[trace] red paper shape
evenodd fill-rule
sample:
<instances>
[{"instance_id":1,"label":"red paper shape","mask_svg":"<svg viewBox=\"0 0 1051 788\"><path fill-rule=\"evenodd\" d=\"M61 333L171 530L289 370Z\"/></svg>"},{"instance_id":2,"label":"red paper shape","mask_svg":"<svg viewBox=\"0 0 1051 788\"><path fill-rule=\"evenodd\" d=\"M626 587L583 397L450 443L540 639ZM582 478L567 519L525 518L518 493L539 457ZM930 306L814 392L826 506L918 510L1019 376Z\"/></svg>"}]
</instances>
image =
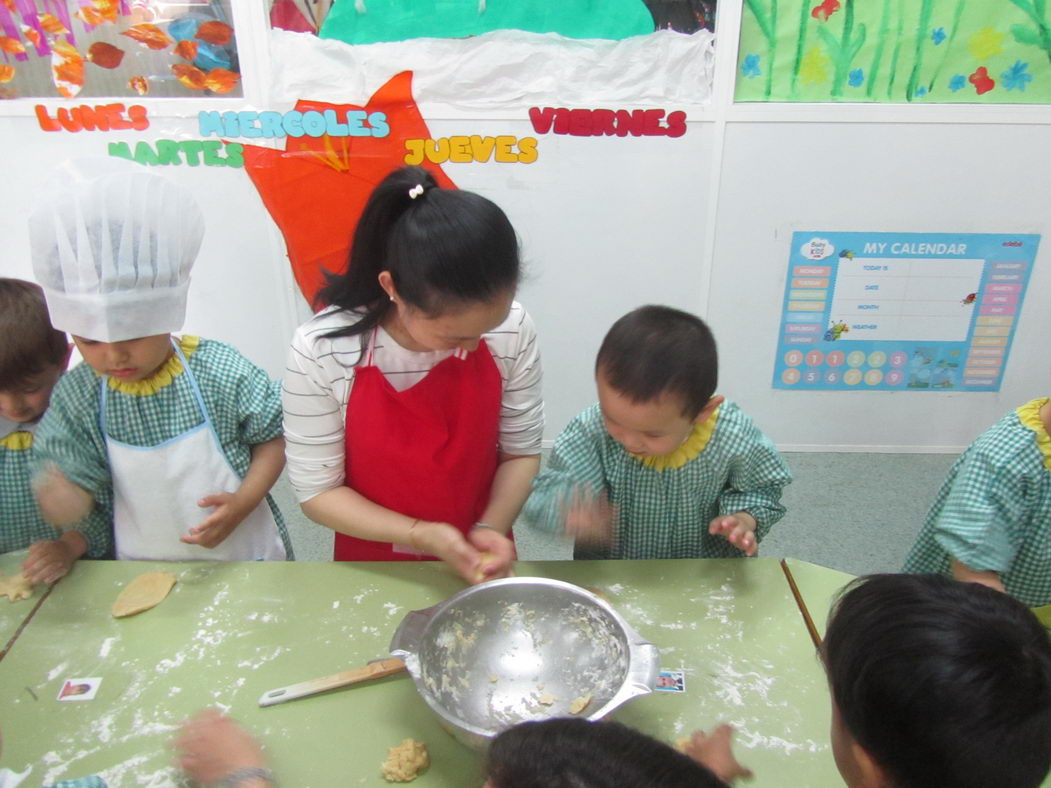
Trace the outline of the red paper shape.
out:
<instances>
[{"instance_id":1,"label":"red paper shape","mask_svg":"<svg viewBox=\"0 0 1051 788\"><path fill-rule=\"evenodd\" d=\"M334 110L342 122L347 111L385 112L390 131L386 137L321 136L286 137L285 151L244 144L245 169L285 239L293 274L303 295L312 306L318 290L325 284L325 271L341 272L346 269L354 229L372 190L387 174L404 165L405 140L431 138L411 92L412 71L398 73L376 91L364 107L299 99L294 108L301 112ZM426 160L423 165L443 188L457 188L440 166Z\"/></svg>"},{"instance_id":2,"label":"red paper shape","mask_svg":"<svg viewBox=\"0 0 1051 788\"><path fill-rule=\"evenodd\" d=\"M975 87L977 95L981 95L993 89L996 83L988 74L988 69L984 66L980 66L975 72L970 75L968 79Z\"/></svg>"}]
</instances>

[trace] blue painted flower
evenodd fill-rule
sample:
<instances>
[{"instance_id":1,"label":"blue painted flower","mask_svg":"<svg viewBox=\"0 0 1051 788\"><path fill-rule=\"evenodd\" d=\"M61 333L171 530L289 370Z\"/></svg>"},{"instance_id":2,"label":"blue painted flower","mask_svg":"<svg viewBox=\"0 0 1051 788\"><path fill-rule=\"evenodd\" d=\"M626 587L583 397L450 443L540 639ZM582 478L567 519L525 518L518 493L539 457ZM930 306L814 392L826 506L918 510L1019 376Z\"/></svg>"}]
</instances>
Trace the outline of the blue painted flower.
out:
<instances>
[{"instance_id":1,"label":"blue painted flower","mask_svg":"<svg viewBox=\"0 0 1051 788\"><path fill-rule=\"evenodd\" d=\"M745 56L741 68L743 75L749 78L753 78L758 77L762 73L759 67L760 55L756 54L749 54Z\"/></svg>"},{"instance_id":2,"label":"blue painted flower","mask_svg":"<svg viewBox=\"0 0 1051 788\"><path fill-rule=\"evenodd\" d=\"M951 91L956 92L967 86L967 81L966 77L960 74L956 74L950 80L948 86Z\"/></svg>"},{"instance_id":3,"label":"blue painted flower","mask_svg":"<svg viewBox=\"0 0 1051 788\"><path fill-rule=\"evenodd\" d=\"M940 44L946 40L947 36L942 26L933 30L931 34L931 38L933 42L936 46Z\"/></svg>"},{"instance_id":4,"label":"blue painted flower","mask_svg":"<svg viewBox=\"0 0 1051 788\"><path fill-rule=\"evenodd\" d=\"M850 70L848 77L848 82L851 87L860 87L864 82L864 71L860 68Z\"/></svg>"},{"instance_id":5,"label":"blue painted flower","mask_svg":"<svg viewBox=\"0 0 1051 788\"><path fill-rule=\"evenodd\" d=\"M1028 73L1028 63L1024 63L1019 60L1009 69L1001 74L1002 84L1007 90L1012 90L1017 89L1024 93L1027 83L1033 80L1032 74Z\"/></svg>"},{"instance_id":6,"label":"blue painted flower","mask_svg":"<svg viewBox=\"0 0 1051 788\"><path fill-rule=\"evenodd\" d=\"M924 86L920 86L916 89L915 96L920 97L925 96L929 90Z\"/></svg>"}]
</instances>

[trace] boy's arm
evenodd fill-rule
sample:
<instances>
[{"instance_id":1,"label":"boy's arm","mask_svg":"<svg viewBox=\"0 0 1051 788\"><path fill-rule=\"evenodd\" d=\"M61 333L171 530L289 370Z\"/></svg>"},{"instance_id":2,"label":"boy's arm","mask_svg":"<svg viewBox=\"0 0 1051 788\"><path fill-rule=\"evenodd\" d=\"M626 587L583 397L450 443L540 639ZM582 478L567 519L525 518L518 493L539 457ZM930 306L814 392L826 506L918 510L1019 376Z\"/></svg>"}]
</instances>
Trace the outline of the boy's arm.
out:
<instances>
[{"instance_id":1,"label":"boy's arm","mask_svg":"<svg viewBox=\"0 0 1051 788\"><path fill-rule=\"evenodd\" d=\"M187 535L181 537L181 542L213 548L222 543L247 515L253 511L265 497L276 482L284 466L284 437L277 437L269 441L251 446L252 459L248 471L235 493L225 492L206 496L198 501L198 506L203 508L214 507L214 511L198 525L190 529Z\"/></svg>"},{"instance_id":2,"label":"boy's arm","mask_svg":"<svg viewBox=\"0 0 1051 788\"><path fill-rule=\"evenodd\" d=\"M748 420L740 438L743 450L736 453L727 482L727 486L719 498L719 517L745 512L755 521L755 537L758 542L766 535L772 525L783 517L786 508L780 503L783 488L792 481L791 473L773 443Z\"/></svg>"},{"instance_id":3,"label":"boy's arm","mask_svg":"<svg viewBox=\"0 0 1051 788\"><path fill-rule=\"evenodd\" d=\"M550 532L563 532L567 513L578 498L597 499L605 493L606 481L602 466L600 450L605 431L601 424L601 419L589 410L575 417L557 438L546 468L534 479L532 490L523 510L523 516L529 524Z\"/></svg>"},{"instance_id":4,"label":"boy's arm","mask_svg":"<svg viewBox=\"0 0 1051 788\"><path fill-rule=\"evenodd\" d=\"M989 587L1000 592L1005 592L1005 587L998 572L992 571L981 571L975 570L953 558L951 561L951 571L954 579L964 582L971 582L981 584Z\"/></svg>"}]
</instances>

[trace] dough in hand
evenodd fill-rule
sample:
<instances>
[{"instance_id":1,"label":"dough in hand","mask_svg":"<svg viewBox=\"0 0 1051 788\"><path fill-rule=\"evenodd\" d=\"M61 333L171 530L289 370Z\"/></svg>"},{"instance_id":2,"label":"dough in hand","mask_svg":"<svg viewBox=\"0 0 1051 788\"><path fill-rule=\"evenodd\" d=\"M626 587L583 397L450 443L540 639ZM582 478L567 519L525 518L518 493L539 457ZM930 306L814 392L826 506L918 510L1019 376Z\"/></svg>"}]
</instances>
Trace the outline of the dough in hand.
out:
<instances>
[{"instance_id":1,"label":"dough in hand","mask_svg":"<svg viewBox=\"0 0 1051 788\"><path fill-rule=\"evenodd\" d=\"M387 759L382 765L382 775L387 782L408 782L413 780L421 770L427 767L429 763L428 753L425 744L410 738L405 740L399 745L390 748Z\"/></svg>"},{"instance_id":2,"label":"dough in hand","mask_svg":"<svg viewBox=\"0 0 1051 788\"><path fill-rule=\"evenodd\" d=\"M112 615L117 618L130 616L151 609L164 600L176 582L176 576L168 572L158 571L143 574L134 579L121 591L112 607Z\"/></svg>"},{"instance_id":3,"label":"dough in hand","mask_svg":"<svg viewBox=\"0 0 1051 788\"><path fill-rule=\"evenodd\" d=\"M480 553L480 560L476 572L475 583L481 582L486 578L485 570L492 562L495 556L491 553L486 551Z\"/></svg>"},{"instance_id":4,"label":"dough in hand","mask_svg":"<svg viewBox=\"0 0 1051 788\"><path fill-rule=\"evenodd\" d=\"M14 602L32 597L33 593L33 589L32 585L24 575L20 574L8 577L0 577L0 596L7 596L10 602Z\"/></svg>"}]
</instances>

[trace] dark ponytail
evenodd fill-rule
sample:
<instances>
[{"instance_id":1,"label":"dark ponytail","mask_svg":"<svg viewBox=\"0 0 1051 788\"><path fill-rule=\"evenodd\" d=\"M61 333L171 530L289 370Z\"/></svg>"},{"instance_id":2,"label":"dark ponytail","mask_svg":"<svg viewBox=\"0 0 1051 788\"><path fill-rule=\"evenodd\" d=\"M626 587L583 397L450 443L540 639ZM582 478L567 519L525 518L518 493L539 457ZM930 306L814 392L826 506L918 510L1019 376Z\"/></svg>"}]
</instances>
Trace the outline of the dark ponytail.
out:
<instances>
[{"instance_id":1,"label":"dark ponytail","mask_svg":"<svg viewBox=\"0 0 1051 788\"><path fill-rule=\"evenodd\" d=\"M349 310L364 310L364 317L356 323L327 334L334 337L364 335L383 320L392 305L378 281L379 272L390 271L396 289L405 303L433 317L443 314L447 309L474 302L483 302L517 288L520 267L518 241L511 224L501 209L488 199L472 192L440 188L427 170L416 166L396 169L375 187L356 226L347 271L329 276L326 286L319 292L316 301Z\"/></svg>"}]
</instances>

